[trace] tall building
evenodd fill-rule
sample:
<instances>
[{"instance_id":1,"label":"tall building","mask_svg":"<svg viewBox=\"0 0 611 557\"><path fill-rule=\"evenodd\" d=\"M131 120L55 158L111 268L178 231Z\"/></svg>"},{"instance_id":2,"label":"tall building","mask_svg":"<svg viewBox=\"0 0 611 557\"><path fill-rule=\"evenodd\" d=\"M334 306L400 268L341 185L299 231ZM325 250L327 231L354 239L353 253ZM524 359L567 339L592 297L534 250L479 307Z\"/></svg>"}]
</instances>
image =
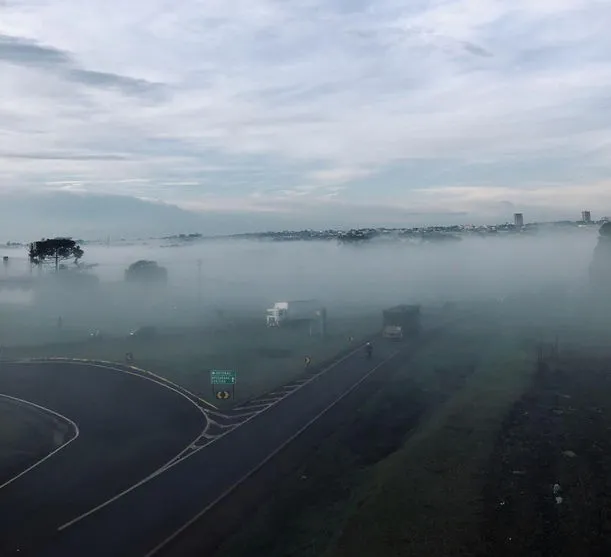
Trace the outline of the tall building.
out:
<instances>
[{"instance_id":1,"label":"tall building","mask_svg":"<svg viewBox=\"0 0 611 557\"><path fill-rule=\"evenodd\" d=\"M591 212L586 210L587 211L582 211L582 221L585 223L591 223Z\"/></svg>"},{"instance_id":2,"label":"tall building","mask_svg":"<svg viewBox=\"0 0 611 557\"><path fill-rule=\"evenodd\" d=\"M516 228L522 228L524 224L523 215L522 213L515 213L514 216L514 224Z\"/></svg>"}]
</instances>

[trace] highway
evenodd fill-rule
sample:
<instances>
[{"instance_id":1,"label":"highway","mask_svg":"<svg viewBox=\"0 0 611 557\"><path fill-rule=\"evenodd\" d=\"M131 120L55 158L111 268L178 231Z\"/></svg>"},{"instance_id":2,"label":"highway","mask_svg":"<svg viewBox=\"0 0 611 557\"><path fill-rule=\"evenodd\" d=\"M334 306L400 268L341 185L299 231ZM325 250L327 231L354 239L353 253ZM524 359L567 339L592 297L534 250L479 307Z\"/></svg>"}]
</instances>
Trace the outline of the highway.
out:
<instances>
[{"instance_id":1,"label":"highway","mask_svg":"<svg viewBox=\"0 0 611 557\"><path fill-rule=\"evenodd\" d=\"M69 524L35 554L40 557L64 557L68 555L131 557L153 555L164 542L239 482L358 383L383 365L394 365L392 358L397 351L396 345L380 343L372 359L367 361L361 348L334 364L330 368L253 418L213 441L144 484L128 492L100 509Z\"/></svg>"},{"instance_id":2,"label":"highway","mask_svg":"<svg viewBox=\"0 0 611 557\"><path fill-rule=\"evenodd\" d=\"M79 364L41 363L22 364L2 362L0 366L0 393L39 405L61 415L74 424L71 441L46 460L0 487L0 554L36 555L61 524L93 507L153 473L193 441L206 426L206 418L199 408L178 393L147 379L116 370Z\"/></svg>"},{"instance_id":3,"label":"highway","mask_svg":"<svg viewBox=\"0 0 611 557\"><path fill-rule=\"evenodd\" d=\"M78 425L79 436L40 465L5 487L0 487L0 555L55 557L82 555L94 557L162 557L167 543L180 536L188 525L215 505L296 437L376 372L397 367L420 341L396 344L379 340L372 359L366 359L362 345L330 362L324 369L315 370L266 395L223 412L195 405L187 396L133 374L85 365L58 363L36 364L1 364L0 392L34 402L64 415Z\"/></svg>"}]
</instances>

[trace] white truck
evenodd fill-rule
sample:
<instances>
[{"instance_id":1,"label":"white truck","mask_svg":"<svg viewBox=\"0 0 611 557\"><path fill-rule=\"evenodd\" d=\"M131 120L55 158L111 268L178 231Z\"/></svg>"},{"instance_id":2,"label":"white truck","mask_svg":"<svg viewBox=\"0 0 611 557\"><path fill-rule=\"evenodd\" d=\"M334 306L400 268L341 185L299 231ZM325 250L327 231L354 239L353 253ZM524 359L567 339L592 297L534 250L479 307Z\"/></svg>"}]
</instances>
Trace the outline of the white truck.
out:
<instances>
[{"instance_id":1,"label":"white truck","mask_svg":"<svg viewBox=\"0 0 611 557\"><path fill-rule=\"evenodd\" d=\"M266 322L268 327L280 327L289 323L293 323L301 321L308 321L316 318L316 311L321 308L317 300L296 300L298 301L276 302L272 308L266 309Z\"/></svg>"}]
</instances>

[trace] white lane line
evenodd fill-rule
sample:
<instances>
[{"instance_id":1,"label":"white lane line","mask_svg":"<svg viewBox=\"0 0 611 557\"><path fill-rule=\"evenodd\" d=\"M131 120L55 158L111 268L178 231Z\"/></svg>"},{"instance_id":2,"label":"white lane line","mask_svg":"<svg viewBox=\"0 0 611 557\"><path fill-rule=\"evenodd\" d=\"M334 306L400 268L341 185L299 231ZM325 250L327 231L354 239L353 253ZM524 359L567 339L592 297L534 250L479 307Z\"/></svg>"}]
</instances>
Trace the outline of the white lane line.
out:
<instances>
[{"instance_id":1,"label":"white lane line","mask_svg":"<svg viewBox=\"0 0 611 557\"><path fill-rule=\"evenodd\" d=\"M79 428L75 422L63 415L50 409L26 400L4 394L0 394L1 397L23 404L32 406L40 410L51 414L57 417L71 425L74 431L74 435L68 440L47 455L30 466L1 485L0 486L0 490L6 487L56 454L61 450L65 448L79 436Z\"/></svg>"},{"instance_id":2,"label":"white lane line","mask_svg":"<svg viewBox=\"0 0 611 557\"><path fill-rule=\"evenodd\" d=\"M225 423L220 423L210 418L208 418L209 420L210 426L214 426L222 429L223 428L232 427L239 424Z\"/></svg>"},{"instance_id":3,"label":"white lane line","mask_svg":"<svg viewBox=\"0 0 611 557\"><path fill-rule=\"evenodd\" d=\"M256 411L257 408L266 407L274 403L277 399L270 402L263 402L255 404L250 404L247 406L240 407L236 407L235 410L242 411L252 411L250 410Z\"/></svg>"},{"instance_id":4,"label":"white lane line","mask_svg":"<svg viewBox=\"0 0 611 557\"><path fill-rule=\"evenodd\" d=\"M224 413L212 411L207 411L208 416L213 416L217 418L224 419L229 419L232 417Z\"/></svg>"},{"instance_id":5,"label":"white lane line","mask_svg":"<svg viewBox=\"0 0 611 557\"><path fill-rule=\"evenodd\" d=\"M294 390L299 388L302 385L297 385L295 384L292 383L285 385L280 388L280 391L283 392Z\"/></svg>"},{"instance_id":6,"label":"white lane line","mask_svg":"<svg viewBox=\"0 0 611 557\"><path fill-rule=\"evenodd\" d=\"M65 360L61 361L57 359L45 361L43 360L37 361L29 361L21 362L20 365L27 364L31 365L50 364L62 364L83 365L131 375L157 384L178 394L190 402L203 415L205 422L204 430L175 456L167 462L137 483L115 496L117 498L130 491L163 471L170 466L178 462L177 458L182 455L202 437L205 436L210 426L206 411L193 400L183 392L160 381L133 371L129 371L125 369L103 364L88 363L82 360ZM87 516L99 508L97 507L81 516Z\"/></svg>"},{"instance_id":7,"label":"white lane line","mask_svg":"<svg viewBox=\"0 0 611 557\"><path fill-rule=\"evenodd\" d=\"M25 360L16 362L18 365L61 364L81 365L103 369L134 376L141 379L152 382L178 394L190 402L204 416L206 423L206 430L209 425L207 411L202 408L193 400L189 396L197 397L185 389L181 389L170 386L163 381L152 378L139 372L131 371L124 368L116 367L116 364L97 363L93 361L74 359L58 359Z\"/></svg>"},{"instance_id":8,"label":"white lane line","mask_svg":"<svg viewBox=\"0 0 611 557\"><path fill-rule=\"evenodd\" d=\"M58 532L68 527L82 519L94 513L128 493L147 482L161 473L175 465L183 459L188 457L201 449L199 447L188 452L195 445L199 439L206 436L211 424L207 416L207 411L202 408L197 403L184 393L162 382L147 376L134 372L123 369L97 364L86 364L98 367L132 375L156 383L181 395L197 408L202 414L206 420L206 424L204 429L194 440L175 456L159 468L141 480L106 501L59 527ZM78 364L83 364L83 362L72 362Z\"/></svg>"},{"instance_id":9,"label":"white lane line","mask_svg":"<svg viewBox=\"0 0 611 557\"><path fill-rule=\"evenodd\" d=\"M201 433L195 438L181 451L169 461L157 470L151 473L151 476L156 474L160 471L167 467L169 463L178 458L194 444L200 437L204 436L210 427L210 422L208 419L206 411L186 394L180 390L166 384L162 381L145 376L138 372L128 371L124 369L120 368L97 364L86 364L94 367L98 367L131 375L147 380L162 386L180 395L197 408L204 417L205 425ZM82 362L74 362L77 363L82 365Z\"/></svg>"},{"instance_id":10,"label":"white lane line","mask_svg":"<svg viewBox=\"0 0 611 557\"><path fill-rule=\"evenodd\" d=\"M267 408L262 409L264 410L257 410L249 411L245 410L244 412L236 413L233 417L240 419L247 417L251 417L257 415L258 415L269 409L269 407ZM239 421L235 424L231 424L233 425L240 426L247 422L245 421L247 420L241 420L243 421ZM272 406L271 404L270 407Z\"/></svg>"},{"instance_id":11,"label":"white lane line","mask_svg":"<svg viewBox=\"0 0 611 557\"><path fill-rule=\"evenodd\" d=\"M200 401L202 403L210 407L215 410L218 410L218 407L204 399L198 396L177 384L151 371L136 367L137 366L128 366L131 368L147 374L152 376L159 380L161 380L179 389L189 393L189 395Z\"/></svg>"},{"instance_id":12,"label":"white lane line","mask_svg":"<svg viewBox=\"0 0 611 557\"><path fill-rule=\"evenodd\" d=\"M386 359L374 367L346 391L343 393L309 421L294 434L285 441L272 452L262 461L243 476L236 482L226 490L216 499L186 523L146 554L144 557L153 557L166 546L180 535L211 509L223 500L242 484L263 467L273 458L287 446L301 435L313 424L337 404L352 392L383 365L391 360L401 352L399 349Z\"/></svg>"},{"instance_id":13,"label":"white lane line","mask_svg":"<svg viewBox=\"0 0 611 557\"><path fill-rule=\"evenodd\" d=\"M209 442L193 451L188 454L178 461L173 462L164 468L145 478L124 491L114 496L103 503L76 517L58 528L59 532L69 527L109 505L151 480L158 475L169 470L179 463L184 461L228 435L238 427L243 426L262 413L272 408L275 404L273 404L264 410L246 415L249 416L233 428L228 430L213 438ZM312 377L305 383L302 386L306 385L313 381L338 365L356 353L361 350L362 346L359 346Z\"/></svg>"},{"instance_id":14,"label":"white lane line","mask_svg":"<svg viewBox=\"0 0 611 557\"><path fill-rule=\"evenodd\" d=\"M57 362L70 361L74 363L84 363L92 365L96 364L109 367L113 369L118 369L118 365L123 367L120 369L132 369L148 376L154 377L158 381L171 386L217 411L218 407L185 388L172 381L161 376L151 371L132 365L103 360L93 360L82 358L72 358L50 357L37 360L36 358L28 360L34 362L40 361L45 362Z\"/></svg>"},{"instance_id":15,"label":"white lane line","mask_svg":"<svg viewBox=\"0 0 611 557\"><path fill-rule=\"evenodd\" d=\"M221 424L214 422L214 425L219 428L221 429L232 428L237 426L240 424Z\"/></svg>"},{"instance_id":16,"label":"white lane line","mask_svg":"<svg viewBox=\"0 0 611 557\"><path fill-rule=\"evenodd\" d=\"M275 403L276 401L272 402L271 402L254 405L254 404L250 406L237 409L235 410L238 410L243 411L248 413L253 412L259 412L263 411Z\"/></svg>"}]
</instances>

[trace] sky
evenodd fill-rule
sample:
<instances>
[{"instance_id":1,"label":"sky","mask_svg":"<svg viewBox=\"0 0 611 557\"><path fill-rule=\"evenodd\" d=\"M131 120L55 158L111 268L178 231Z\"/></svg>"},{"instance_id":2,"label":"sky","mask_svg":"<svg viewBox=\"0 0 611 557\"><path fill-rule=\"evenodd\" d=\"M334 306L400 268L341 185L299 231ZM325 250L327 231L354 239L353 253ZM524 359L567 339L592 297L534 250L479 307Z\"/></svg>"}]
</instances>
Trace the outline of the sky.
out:
<instances>
[{"instance_id":1,"label":"sky","mask_svg":"<svg viewBox=\"0 0 611 557\"><path fill-rule=\"evenodd\" d=\"M582 209L590 209L595 218L611 213L611 34L611 2L592 0L415 0L408 2L396 0L130 0L0 0L0 192L70 191L118 194L171 203L190 210L303 216L309 214L375 215L380 225L400 212L435 221L510 220L514 211L553 218L578 217Z\"/></svg>"}]
</instances>

